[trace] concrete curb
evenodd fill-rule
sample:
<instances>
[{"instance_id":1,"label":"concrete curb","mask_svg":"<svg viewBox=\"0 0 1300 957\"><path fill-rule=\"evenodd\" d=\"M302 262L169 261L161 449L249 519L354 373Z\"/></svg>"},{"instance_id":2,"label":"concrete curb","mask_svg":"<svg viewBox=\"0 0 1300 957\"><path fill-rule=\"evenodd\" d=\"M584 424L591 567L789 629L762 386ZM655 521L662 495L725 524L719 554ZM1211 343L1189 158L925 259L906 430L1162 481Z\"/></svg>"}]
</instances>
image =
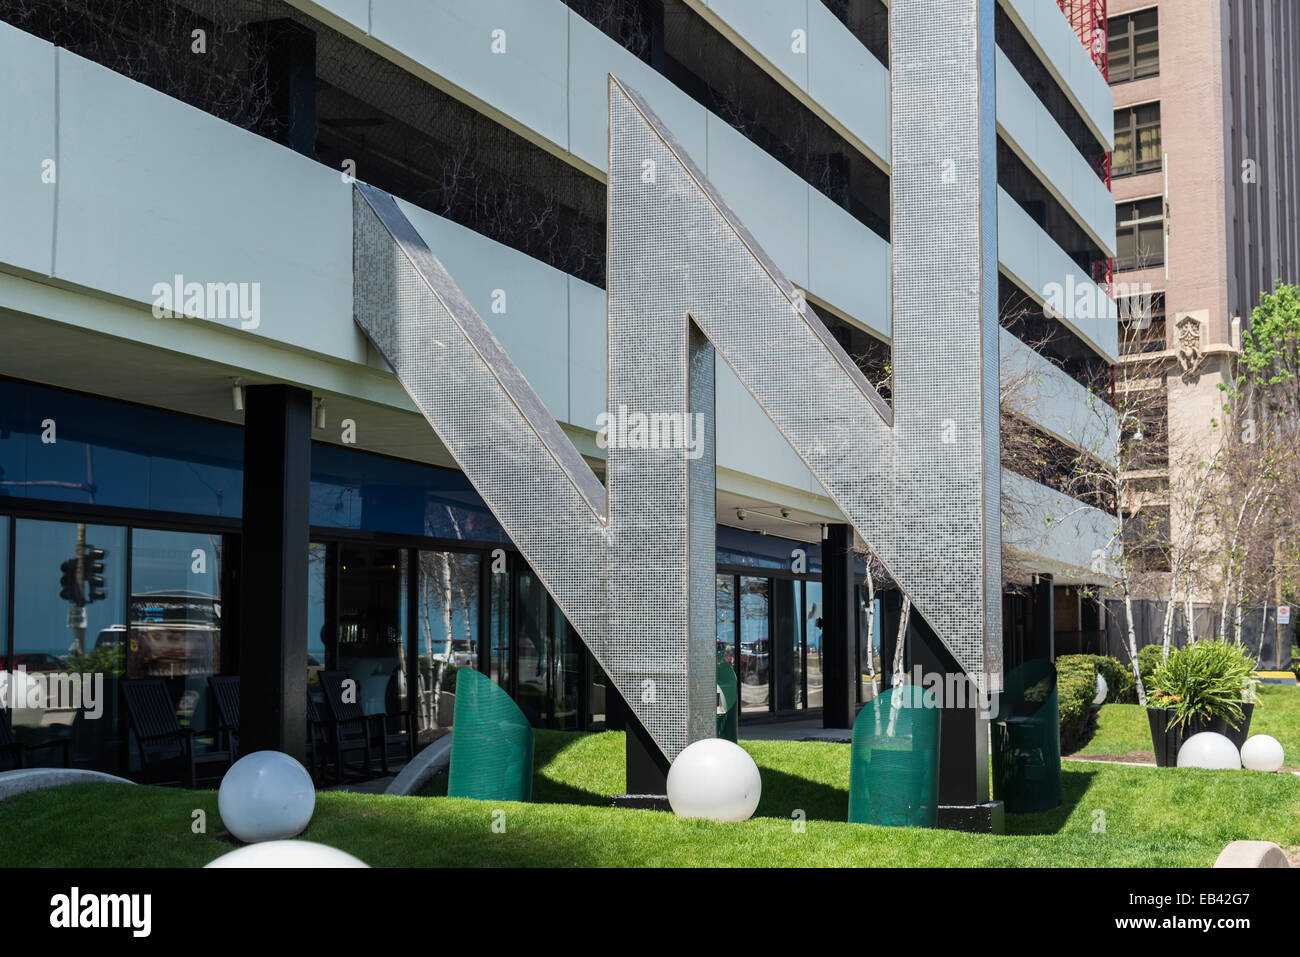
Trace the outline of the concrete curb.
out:
<instances>
[{"instance_id":1,"label":"concrete curb","mask_svg":"<svg viewBox=\"0 0 1300 957\"><path fill-rule=\"evenodd\" d=\"M383 793L389 795L411 795L419 790L441 769L449 766L453 731L439 738L420 751L402 770Z\"/></svg>"},{"instance_id":2,"label":"concrete curb","mask_svg":"<svg viewBox=\"0 0 1300 957\"><path fill-rule=\"evenodd\" d=\"M1214 863L1213 868L1289 868L1289 862L1280 846L1272 842L1260 841L1238 840L1231 843L1223 850Z\"/></svg>"},{"instance_id":3,"label":"concrete curb","mask_svg":"<svg viewBox=\"0 0 1300 957\"><path fill-rule=\"evenodd\" d=\"M97 771L78 769L50 768L34 768L0 772L0 800L5 800L26 792L80 783L117 783L132 784L136 783L123 778Z\"/></svg>"}]
</instances>

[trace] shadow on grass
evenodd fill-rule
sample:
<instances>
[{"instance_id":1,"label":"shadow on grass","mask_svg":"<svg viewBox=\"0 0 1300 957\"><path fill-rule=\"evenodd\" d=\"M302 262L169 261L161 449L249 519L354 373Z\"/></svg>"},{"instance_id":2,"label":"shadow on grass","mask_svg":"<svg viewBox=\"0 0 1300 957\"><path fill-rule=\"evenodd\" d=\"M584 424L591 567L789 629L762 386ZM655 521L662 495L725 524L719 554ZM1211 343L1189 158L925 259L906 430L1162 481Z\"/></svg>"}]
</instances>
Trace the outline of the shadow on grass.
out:
<instances>
[{"instance_id":1,"label":"shadow on grass","mask_svg":"<svg viewBox=\"0 0 1300 957\"><path fill-rule=\"evenodd\" d=\"M806 820L847 821L848 789L805 778L768 767L760 766L763 794L753 817L791 820L796 811L802 811Z\"/></svg>"},{"instance_id":2,"label":"shadow on grass","mask_svg":"<svg viewBox=\"0 0 1300 957\"><path fill-rule=\"evenodd\" d=\"M532 794L532 803L548 803L606 807L611 805L611 795L582 788L545 776L546 769L564 752L579 745L582 738L578 735L553 734L535 734L534 743ZM448 787L448 771L444 769L435 775L418 794L425 797L446 797Z\"/></svg>"},{"instance_id":3,"label":"shadow on grass","mask_svg":"<svg viewBox=\"0 0 1300 957\"><path fill-rule=\"evenodd\" d=\"M1072 769L1062 769L1062 780L1063 800L1059 807L1046 811L1024 814L1005 814L1006 833L1017 835L1045 835L1060 833L1084 796L1092 786L1097 773L1095 769Z\"/></svg>"},{"instance_id":4,"label":"shadow on grass","mask_svg":"<svg viewBox=\"0 0 1300 957\"><path fill-rule=\"evenodd\" d=\"M847 820L848 801L846 748L843 784L816 780L770 766L760 761L762 796L754 817L790 821L796 811L802 811L806 820L843 822ZM613 789L608 793L548 776L547 772L570 749L581 746L583 735L538 734L535 740L534 769L532 802L609 808ZM1091 787L1097 771L1091 768L1069 768L1062 772L1063 803L1057 809L1029 814L1006 814L1007 834L1034 835L1056 834L1063 830L1075 810ZM441 773L423 793L427 796L446 796L447 776ZM610 766L608 770L621 784L623 772L623 752L620 746L616 758L612 753L603 759L617 762L617 767ZM588 760L603 760L601 756L592 754Z\"/></svg>"}]
</instances>

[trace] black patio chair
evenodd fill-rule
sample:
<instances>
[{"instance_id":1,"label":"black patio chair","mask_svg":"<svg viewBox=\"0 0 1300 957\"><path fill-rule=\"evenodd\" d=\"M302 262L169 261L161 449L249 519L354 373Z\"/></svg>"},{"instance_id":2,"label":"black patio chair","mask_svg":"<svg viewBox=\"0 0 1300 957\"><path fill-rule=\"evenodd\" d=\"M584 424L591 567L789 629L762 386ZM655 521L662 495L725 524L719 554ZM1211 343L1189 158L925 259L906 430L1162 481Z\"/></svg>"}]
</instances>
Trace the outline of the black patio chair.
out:
<instances>
[{"instance_id":1,"label":"black patio chair","mask_svg":"<svg viewBox=\"0 0 1300 957\"><path fill-rule=\"evenodd\" d=\"M373 777L371 723L358 702L346 700L344 684L348 677L341 672L321 671L318 676L325 703L325 712L320 715L323 725L329 733L329 747L333 749L338 781L342 783L346 773L345 754L360 752L364 754L364 762L357 768L366 778Z\"/></svg>"},{"instance_id":2,"label":"black patio chair","mask_svg":"<svg viewBox=\"0 0 1300 957\"><path fill-rule=\"evenodd\" d=\"M389 759L394 749L408 762L413 759L415 751L414 744L416 738L414 712L408 709L370 715L370 720L377 726L372 739L380 751L381 767L384 774L390 773ZM389 731L390 722L397 725L405 731ZM396 681L399 673L395 672L389 684Z\"/></svg>"},{"instance_id":3,"label":"black patio chair","mask_svg":"<svg viewBox=\"0 0 1300 957\"><path fill-rule=\"evenodd\" d=\"M314 782L319 783L323 780L322 769L324 762L322 750L326 745L328 738L325 722L321 718L319 709L309 690L306 696L306 723L307 727L306 744L306 753L309 770Z\"/></svg>"},{"instance_id":4,"label":"black patio chair","mask_svg":"<svg viewBox=\"0 0 1300 957\"><path fill-rule=\"evenodd\" d=\"M194 729L181 726L163 679L153 678L120 681L131 727L136 737L141 763L141 777L154 778L155 769L163 770L173 768L178 772L174 777L165 773L157 777L158 781L177 780L191 789L197 786L199 766L230 763L229 752L224 750L197 751L194 745Z\"/></svg>"},{"instance_id":5,"label":"black patio chair","mask_svg":"<svg viewBox=\"0 0 1300 957\"><path fill-rule=\"evenodd\" d=\"M6 761L11 763L12 767L5 768L16 770L26 767L25 758L26 752L50 748L61 748L63 756L63 766L67 767L69 763L69 739L61 739L34 745L23 744L14 737L9 709L5 707L0 707L0 768L4 768Z\"/></svg>"},{"instance_id":6,"label":"black patio chair","mask_svg":"<svg viewBox=\"0 0 1300 957\"><path fill-rule=\"evenodd\" d=\"M240 678L236 675L212 675L207 680L215 703L219 728L223 741L233 760L238 756L238 744L240 724Z\"/></svg>"}]
</instances>

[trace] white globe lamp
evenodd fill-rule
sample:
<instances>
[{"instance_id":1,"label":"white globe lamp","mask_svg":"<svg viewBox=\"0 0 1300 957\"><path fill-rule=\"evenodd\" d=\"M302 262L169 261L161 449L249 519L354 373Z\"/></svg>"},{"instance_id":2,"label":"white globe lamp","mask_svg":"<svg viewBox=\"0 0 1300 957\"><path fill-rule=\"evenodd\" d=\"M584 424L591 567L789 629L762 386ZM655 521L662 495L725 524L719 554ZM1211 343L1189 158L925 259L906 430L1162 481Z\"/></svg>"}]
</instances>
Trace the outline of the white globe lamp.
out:
<instances>
[{"instance_id":1,"label":"white globe lamp","mask_svg":"<svg viewBox=\"0 0 1300 957\"><path fill-rule=\"evenodd\" d=\"M1241 769L1241 759L1238 750L1231 740L1225 736L1216 732L1199 732L1185 740L1179 750L1177 760L1177 767L1192 767L1216 770Z\"/></svg>"},{"instance_id":2,"label":"white globe lamp","mask_svg":"<svg viewBox=\"0 0 1300 957\"><path fill-rule=\"evenodd\" d=\"M757 808L761 794L761 778L756 764L747 752L737 744L721 738L710 738L695 742L680 752L670 767L667 779L667 796L673 811L679 818L696 818L724 822L738 822L748 820Z\"/></svg>"},{"instance_id":3,"label":"white globe lamp","mask_svg":"<svg viewBox=\"0 0 1300 957\"><path fill-rule=\"evenodd\" d=\"M368 865L343 851L313 842L294 840L278 840L249 845L229 852L204 866L210 868L364 868Z\"/></svg>"},{"instance_id":4,"label":"white globe lamp","mask_svg":"<svg viewBox=\"0 0 1300 957\"><path fill-rule=\"evenodd\" d=\"M1279 741L1270 735L1258 734L1248 738L1241 749L1241 760L1244 767L1251 770L1273 772L1280 770L1284 762L1284 750Z\"/></svg>"},{"instance_id":5,"label":"white globe lamp","mask_svg":"<svg viewBox=\"0 0 1300 957\"><path fill-rule=\"evenodd\" d=\"M1098 706L1103 705L1108 694L1108 685L1101 673L1097 673L1096 678L1096 693L1093 700L1093 705Z\"/></svg>"},{"instance_id":6,"label":"white globe lamp","mask_svg":"<svg viewBox=\"0 0 1300 957\"><path fill-rule=\"evenodd\" d=\"M234 763L222 779L218 797L219 814L224 825L236 838L247 843L277 841L300 834L310 822L315 802L314 784L307 770L291 756L277 751L259 751L247 755Z\"/></svg>"}]
</instances>

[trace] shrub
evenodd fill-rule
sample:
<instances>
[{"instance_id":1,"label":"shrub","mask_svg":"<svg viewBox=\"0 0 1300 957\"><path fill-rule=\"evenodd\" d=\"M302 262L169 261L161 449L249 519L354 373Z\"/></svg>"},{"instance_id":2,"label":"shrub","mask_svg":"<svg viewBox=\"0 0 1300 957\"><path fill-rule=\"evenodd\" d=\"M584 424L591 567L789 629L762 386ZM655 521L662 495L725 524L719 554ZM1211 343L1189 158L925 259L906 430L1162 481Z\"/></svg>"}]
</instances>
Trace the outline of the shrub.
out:
<instances>
[{"instance_id":1,"label":"shrub","mask_svg":"<svg viewBox=\"0 0 1300 957\"><path fill-rule=\"evenodd\" d=\"M1163 664L1163 646L1159 644L1152 644L1141 648L1138 655L1139 667L1144 686L1149 692L1153 675L1156 669Z\"/></svg>"},{"instance_id":2,"label":"shrub","mask_svg":"<svg viewBox=\"0 0 1300 957\"><path fill-rule=\"evenodd\" d=\"M1229 642L1202 640L1170 652L1169 658L1153 672L1150 705L1171 711L1170 728L1185 728L1194 717L1207 721L1226 719L1232 728L1238 727L1243 717L1242 702L1253 700L1258 681L1251 676L1256 662L1243 647Z\"/></svg>"},{"instance_id":3,"label":"shrub","mask_svg":"<svg viewBox=\"0 0 1300 957\"><path fill-rule=\"evenodd\" d=\"M1057 663L1057 678L1061 753L1071 753L1084 745L1089 735L1093 713L1091 705L1096 693L1096 666L1089 659L1094 656L1063 656Z\"/></svg>"},{"instance_id":4,"label":"shrub","mask_svg":"<svg viewBox=\"0 0 1300 957\"><path fill-rule=\"evenodd\" d=\"M1113 657L1101 655L1065 655L1057 658L1056 663L1059 672L1063 665L1069 669L1076 662L1086 662L1092 665L1095 674L1100 673L1106 682L1108 691L1105 703L1120 703L1127 704L1136 703L1136 684L1130 667Z\"/></svg>"}]
</instances>

